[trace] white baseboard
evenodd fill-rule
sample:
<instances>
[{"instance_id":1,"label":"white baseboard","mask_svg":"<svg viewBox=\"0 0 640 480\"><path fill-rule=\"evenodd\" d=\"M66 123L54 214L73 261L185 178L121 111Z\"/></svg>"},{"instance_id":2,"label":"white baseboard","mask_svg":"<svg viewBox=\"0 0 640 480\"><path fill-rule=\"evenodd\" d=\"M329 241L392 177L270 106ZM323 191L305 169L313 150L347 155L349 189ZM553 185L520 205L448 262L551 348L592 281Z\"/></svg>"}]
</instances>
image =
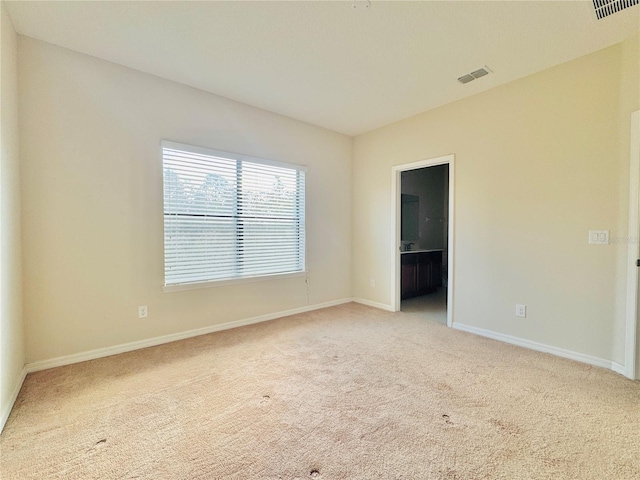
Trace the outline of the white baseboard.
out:
<instances>
[{"instance_id":1,"label":"white baseboard","mask_svg":"<svg viewBox=\"0 0 640 480\"><path fill-rule=\"evenodd\" d=\"M629 378L629 375L627 370L625 366L613 361L612 360L611 370L628 378Z\"/></svg>"},{"instance_id":2,"label":"white baseboard","mask_svg":"<svg viewBox=\"0 0 640 480\"><path fill-rule=\"evenodd\" d=\"M507 343L537 351L548 353L561 357L604 368L614 370L612 361L589 355L564 349L517 337L454 322L452 328L501 341Z\"/></svg>"},{"instance_id":3,"label":"white baseboard","mask_svg":"<svg viewBox=\"0 0 640 480\"><path fill-rule=\"evenodd\" d=\"M388 305L368 300L360 298L352 298L351 300L354 302L365 305L384 310L392 312L394 311L390 305Z\"/></svg>"},{"instance_id":4,"label":"white baseboard","mask_svg":"<svg viewBox=\"0 0 640 480\"><path fill-rule=\"evenodd\" d=\"M107 347L30 363L25 366L27 372L29 373L100 358L172 342L184 339L262 322L297 314L351 302L352 298L346 298L274 313L238 320L173 334Z\"/></svg>"},{"instance_id":5,"label":"white baseboard","mask_svg":"<svg viewBox=\"0 0 640 480\"><path fill-rule=\"evenodd\" d=\"M8 402L2 406L2 410L0 413L0 433L2 432L11 412L25 379L28 372L25 365L22 370L18 381L14 387L14 389L10 397Z\"/></svg>"}]
</instances>

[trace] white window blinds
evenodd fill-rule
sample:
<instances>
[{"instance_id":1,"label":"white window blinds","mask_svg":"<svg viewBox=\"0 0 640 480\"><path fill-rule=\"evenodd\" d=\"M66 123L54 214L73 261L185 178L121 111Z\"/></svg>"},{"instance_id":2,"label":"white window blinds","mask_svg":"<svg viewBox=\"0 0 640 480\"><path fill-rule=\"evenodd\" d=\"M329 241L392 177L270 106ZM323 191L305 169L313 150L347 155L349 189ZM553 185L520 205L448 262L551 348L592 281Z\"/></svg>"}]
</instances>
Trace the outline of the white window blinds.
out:
<instances>
[{"instance_id":1,"label":"white window blinds","mask_svg":"<svg viewBox=\"0 0 640 480\"><path fill-rule=\"evenodd\" d=\"M166 286L292 273L305 271L305 167L277 163L245 156L210 150L162 141L164 185L164 218L165 282Z\"/></svg>"}]
</instances>

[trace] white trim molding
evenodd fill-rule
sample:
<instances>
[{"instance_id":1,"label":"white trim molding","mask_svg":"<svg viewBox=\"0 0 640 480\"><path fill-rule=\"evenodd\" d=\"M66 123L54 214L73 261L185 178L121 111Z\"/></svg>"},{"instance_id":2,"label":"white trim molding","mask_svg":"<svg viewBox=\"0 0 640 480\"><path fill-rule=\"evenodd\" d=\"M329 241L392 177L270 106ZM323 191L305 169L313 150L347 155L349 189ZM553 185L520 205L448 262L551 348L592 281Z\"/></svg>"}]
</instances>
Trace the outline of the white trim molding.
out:
<instances>
[{"instance_id":1,"label":"white trim molding","mask_svg":"<svg viewBox=\"0 0 640 480\"><path fill-rule=\"evenodd\" d=\"M625 373L625 367L622 365L614 361L612 361L611 364L611 370L621 375L626 376Z\"/></svg>"},{"instance_id":2,"label":"white trim molding","mask_svg":"<svg viewBox=\"0 0 640 480\"><path fill-rule=\"evenodd\" d=\"M28 372L25 365L22 370L18 381L14 387L14 389L10 397L8 402L2 406L2 410L0 413L0 434L4 428L19 394L24 382Z\"/></svg>"},{"instance_id":3,"label":"white trim molding","mask_svg":"<svg viewBox=\"0 0 640 480\"><path fill-rule=\"evenodd\" d=\"M631 113L631 124L630 167L629 214L627 291L625 333L625 354L623 375L631 379L640 379L640 372L636 372L638 323L638 303L639 269L635 262L640 258L640 110Z\"/></svg>"},{"instance_id":4,"label":"white trim molding","mask_svg":"<svg viewBox=\"0 0 640 480\"><path fill-rule=\"evenodd\" d=\"M283 317L339 305L351 302L351 298L337 300L254 317L232 321L192 330L127 343L54 358L26 364L26 372L29 373L105 357L172 342L198 336L234 328L268 321Z\"/></svg>"},{"instance_id":5,"label":"white trim molding","mask_svg":"<svg viewBox=\"0 0 640 480\"><path fill-rule=\"evenodd\" d=\"M533 341L468 325L455 322L452 328L462 331L493 339L517 346L541 352L548 353L561 357L596 366L616 371L612 361L597 357Z\"/></svg>"}]
</instances>

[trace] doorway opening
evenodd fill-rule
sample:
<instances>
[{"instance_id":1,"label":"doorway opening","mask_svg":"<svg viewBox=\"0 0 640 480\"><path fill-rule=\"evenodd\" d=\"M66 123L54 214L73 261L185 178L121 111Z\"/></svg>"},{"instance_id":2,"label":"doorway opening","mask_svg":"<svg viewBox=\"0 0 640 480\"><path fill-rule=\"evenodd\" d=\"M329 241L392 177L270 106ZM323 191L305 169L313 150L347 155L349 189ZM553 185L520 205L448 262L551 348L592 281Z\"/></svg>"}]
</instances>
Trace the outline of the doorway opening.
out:
<instances>
[{"instance_id":1,"label":"doorway opening","mask_svg":"<svg viewBox=\"0 0 640 480\"><path fill-rule=\"evenodd\" d=\"M640 295L639 291L640 279L640 151L640 110L632 112L631 121L630 172L629 211L628 262L627 283L627 297L625 331L625 365L616 371L632 379L640 379L640 341L638 337L640 330Z\"/></svg>"},{"instance_id":2,"label":"doorway opening","mask_svg":"<svg viewBox=\"0 0 640 480\"><path fill-rule=\"evenodd\" d=\"M393 238L393 281L392 304L394 312L399 310L450 326L453 322L453 163L453 155L393 167L392 190L393 194L394 216L392 223L395 227Z\"/></svg>"}]
</instances>

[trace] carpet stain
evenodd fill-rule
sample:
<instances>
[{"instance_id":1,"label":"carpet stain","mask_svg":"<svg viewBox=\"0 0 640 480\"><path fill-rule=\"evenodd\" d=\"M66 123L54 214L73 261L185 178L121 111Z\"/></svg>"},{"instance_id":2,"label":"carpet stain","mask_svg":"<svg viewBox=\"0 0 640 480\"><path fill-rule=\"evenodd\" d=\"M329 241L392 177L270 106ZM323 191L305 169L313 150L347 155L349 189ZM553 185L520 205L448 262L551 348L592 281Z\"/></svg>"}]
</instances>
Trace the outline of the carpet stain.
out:
<instances>
[{"instance_id":1,"label":"carpet stain","mask_svg":"<svg viewBox=\"0 0 640 480\"><path fill-rule=\"evenodd\" d=\"M106 444L107 440L108 439L104 438L99 440L84 453L88 453L92 451L97 449Z\"/></svg>"},{"instance_id":2,"label":"carpet stain","mask_svg":"<svg viewBox=\"0 0 640 480\"><path fill-rule=\"evenodd\" d=\"M440 474L439 478L442 480L462 480L462 477L454 470L450 469L446 469L446 470L440 472Z\"/></svg>"},{"instance_id":3,"label":"carpet stain","mask_svg":"<svg viewBox=\"0 0 640 480\"><path fill-rule=\"evenodd\" d=\"M522 429L517 425L511 422L503 420L493 419L489 422L497 427L502 432L512 436L517 436L522 435Z\"/></svg>"},{"instance_id":4,"label":"carpet stain","mask_svg":"<svg viewBox=\"0 0 640 480\"><path fill-rule=\"evenodd\" d=\"M437 389L443 391L451 391L454 389L448 384L443 382L439 382L436 386Z\"/></svg>"}]
</instances>

